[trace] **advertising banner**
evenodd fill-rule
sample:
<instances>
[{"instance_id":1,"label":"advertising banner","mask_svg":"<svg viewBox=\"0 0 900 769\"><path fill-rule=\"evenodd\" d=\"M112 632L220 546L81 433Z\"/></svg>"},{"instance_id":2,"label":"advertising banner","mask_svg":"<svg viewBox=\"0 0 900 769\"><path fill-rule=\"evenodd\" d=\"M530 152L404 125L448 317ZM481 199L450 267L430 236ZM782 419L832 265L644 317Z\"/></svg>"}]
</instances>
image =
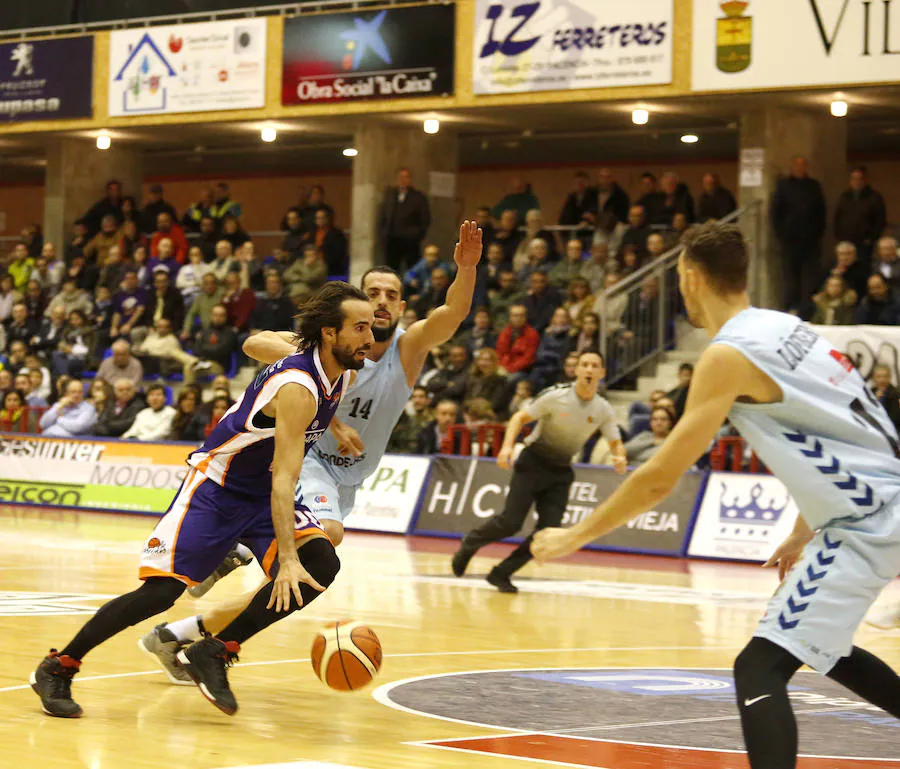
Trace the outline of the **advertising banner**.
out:
<instances>
[{"instance_id":1,"label":"advertising banner","mask_svg":"<svg viewBox=\"0 0 900 769\"><path fill-rule=\"evenodd\" d=\"M0 45L0 119L9 122L73 118L90 118L93 114L92 96L93 76L93 37L80 37L33 41L22 41Z\"/></svg>"},{"instance_id":2,"label":"advertising banner","mask_svg":"<svg viewBox=\"0 0 900 769\"><path fill-rule=\"evenodd\" d=\"M289 105L326 102L330 103L453 94L454 87L455 5L448 4L296 17L285 20L282 89L282 104Z\"/></svg>"},{"instance_id":3,"label":"advertising banner","mask_svg":"<svg viewBox=\"0 0 900 769\"><path fill-rule=\"evenodd\" d=\"M688 556L708 557L761 562L767 561L778 545L791 533L799 511L786 488L777 478L770 475L712 472L708 481L688 549Z\"/></svg>"},{"instance_id":4,"label":"advertising banner","mask_svg":"<svg viewBox=\"0 0 900 769\"><path fill-rule=\"evenodd\" d=\"M892 0L876 3L845 0L725 0L693 0L692 89L696 91L755 89L900 81L900 27L895 13L891 18Z\"/></svg>"},{"instance_id":5,"label":"advertising banner","mask_svg":"<svg viewBox=\"0 0 900 769\"><path fill-rule=\"evenodd\" d=\"M414 530L418 534L462 536L502 510L508 492L511 472L503 470L492 460L439 456L434 458L431 472ZM674 492L653 511L645 513L609 535L592 543L590 548L621 550L656 554L683 555L696 500L704 478L703 474L689 473L682 478ZM621 479L610 467L576 466L563 526L572 526L589 514L619 486ZM526 532L533 527L528 523Z\"/></svg>"},{"instance_id":6,"label":"advertising banner","mask_svg":"<svg viewBox=\"0 0 900 769\"><path fill-rule=\"evenodd\" d=\"M430 457L396 455L384 455L376 470L363 484L357 493L352 513L345 521L346 528L353 530L400 533L408 531L430 464Z\"/></svg>"},{"instance_id":7,"label":"advertising banner","mask_svg":"<svg viewBox=\"0 0 900 769\"><path fill-rule=\"evenodd\" d=\"M109 85L109 115L120 116L257 108L265 106L266 46L266 19L244 18L239 20L168 26L136 28L110 32Z\"/></svg>"},{"instance_id":8,"label":"advertising banner","mask_svg":"<svg viewBox=\"0 0 900 769\"><path fill-rule=\"evenodd\" d=\"M865 379L869 379L875 366L880 364L888 367L891 372L892 381L896 386L900 381L900 328L888 326L811 326L817 333L826 338L838 351L847 355Z\"/></svg>"},{"instance_id":9,"label":"advertising banner","mask_svg":"<svg viewBox=\"0 0 900 769\"><path fill-rule=\"evenodd\" d=\"M564 2L507 0L477 0L473 52L474 94L486 94L664 84L672 82L673 0L643 0L639 3L628 3L617 0L568 0Z\"/></svg>"},{"instance_id":10,"label":"advertising banner","mask_svg":"<svg viewBox=\"0 0 900 769\"><path fill-rule=\"evenodd\" d=\"M197 447L193 444L155 443L47 438L32 435L0 434L0 503L20 503L159 514L166 511L188 469L185 461L189 453Z\"/></svg>"}]
</instances>

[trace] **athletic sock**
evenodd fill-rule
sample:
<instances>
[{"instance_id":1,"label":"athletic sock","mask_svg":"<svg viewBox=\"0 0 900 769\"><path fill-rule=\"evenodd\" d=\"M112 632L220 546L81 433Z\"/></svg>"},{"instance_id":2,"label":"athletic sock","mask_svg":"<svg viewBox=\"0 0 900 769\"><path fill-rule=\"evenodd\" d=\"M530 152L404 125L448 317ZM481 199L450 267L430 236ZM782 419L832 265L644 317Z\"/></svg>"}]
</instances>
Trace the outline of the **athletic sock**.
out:
<instances>
[{"instance_id":1,"label":"athletic sock","mask_svg":"<svg viewBox=\"0 0 900 769\"><path fill-rule=\"evenodd\" d=\"M850 655L839 660L827 676L881 709L900 719L900 676L882 660L864 649L853 647Z\"/></svg>"},{"instance_id":2,"label":"athletic sock","mask_svg":"<svg viewBox=\"0 0 900 769\"><path fill-rule=\"evenodd\" d=\"M165 624L165 629L172 633L175 638L180 642L185 643L200 640L205 634L201 615L195 616Z\"/></svg>"}]
</instances>

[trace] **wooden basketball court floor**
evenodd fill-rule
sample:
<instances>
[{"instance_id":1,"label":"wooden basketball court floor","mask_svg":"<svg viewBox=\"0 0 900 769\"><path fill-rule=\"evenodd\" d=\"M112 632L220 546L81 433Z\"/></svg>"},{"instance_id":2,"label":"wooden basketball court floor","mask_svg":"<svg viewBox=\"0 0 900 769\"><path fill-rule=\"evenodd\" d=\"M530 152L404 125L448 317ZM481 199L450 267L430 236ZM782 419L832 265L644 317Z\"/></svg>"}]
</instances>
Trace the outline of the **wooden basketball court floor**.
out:
<instances>
[{"instance_id":1,"label":"wooden basketball court floor","mask_svg":"<svg viewBox=\"0 0 900 769\"><path fill-rule=\"evenodd\" d=\"M340 550L343 568L334 586L311 606L247 642L230 678L241 708L231 719L208 704L193 687L173 687L135 643L156 622L149 619L88 654L73 689L85 717L68 721L45 716L27 685L28 675L50 646L62 646L106 598L134 588L139 547L155 519L25 508L0 509L0 767L114 769L125 767L212 769L265 766L283 769L369 769L475 767L506 769L562 765L631 769L678 767L728 769L744 767L730 677L731 662L750 635L777 578L753 566L605 554L581 554L560 564L528 567L521 575L519 596L500 595L476 576L459 581L448 575L453 541L349 533ZM803 753L803 769L900 767L899 725L807 672L796 694ZM381 675L370 689L350 694L331 692L315 678L308 660L312 637L321 624L350 617L376 628L386 656ZM165 617L174 619L201 611L215 600L256 586L261 574L255 564L231 575L199 602L185 595ZM856 641L900 667L900 633L861 629ZM473 561L470 572L482 575L507 548L495 545ZM894 584L882 601L900 600L900 585Z\"/></svg>"}]
</instances>

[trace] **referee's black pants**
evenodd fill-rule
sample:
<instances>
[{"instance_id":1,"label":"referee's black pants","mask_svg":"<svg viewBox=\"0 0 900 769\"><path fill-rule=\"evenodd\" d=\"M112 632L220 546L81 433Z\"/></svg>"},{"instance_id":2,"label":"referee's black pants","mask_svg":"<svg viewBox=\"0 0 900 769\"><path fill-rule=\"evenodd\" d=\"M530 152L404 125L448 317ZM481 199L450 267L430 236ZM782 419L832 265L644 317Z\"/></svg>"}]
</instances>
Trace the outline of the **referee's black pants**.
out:
<instances>
[{"instance_id":1,"label":"referee's black pants","mask_svg":"<svg viewBox=\"0 0 900 769\"><path fill-rule=\"evenodd\" d=\"M570 486L574 480L574 471L570 465L561 466L549 462L529 447L525 447L515 464L504 510L464 536L460 549L473 554L483 546L514 535L522 528L532 504L536 507L538 519L535 531L545 528L560 526L567 506ZM520 569L532 558L530 547L534 532L493 569L495 574L509 576Z\"/></svg>"}]
</instances>

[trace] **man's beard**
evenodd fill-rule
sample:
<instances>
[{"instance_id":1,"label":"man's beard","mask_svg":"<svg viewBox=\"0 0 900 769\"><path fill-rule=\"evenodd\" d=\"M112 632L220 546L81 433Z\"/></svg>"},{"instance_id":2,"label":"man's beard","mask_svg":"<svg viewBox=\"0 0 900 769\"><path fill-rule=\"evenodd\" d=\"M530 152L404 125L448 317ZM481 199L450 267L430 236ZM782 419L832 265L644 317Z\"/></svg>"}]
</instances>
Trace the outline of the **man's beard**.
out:
<instances>
[{"instance_id":1,"label":"man's beard","mask_svg":"<svg viewBox=\"0 0 900 769\"><path fill-rule=\"evenodd\" d=\"M356 353L364 350L366 348L358 348L355 350L348 346L341 348L335 346L332 350L332 354L341 367L347 370L359 370L363 368L365 363L365 358L361 359L356 359Z\"/></svg>"},{"instance_id":2,"label":"man's beard","mask_svg":"<svg viewBox=\"0 0 900 769\"><path fill-rule=\"evenodd\" d=\"M384 329L375 325L372 326L372 331L375 342L379 343L387 341L392 337L399 323L399 319Z\"/></svg>"}]
</instances>

